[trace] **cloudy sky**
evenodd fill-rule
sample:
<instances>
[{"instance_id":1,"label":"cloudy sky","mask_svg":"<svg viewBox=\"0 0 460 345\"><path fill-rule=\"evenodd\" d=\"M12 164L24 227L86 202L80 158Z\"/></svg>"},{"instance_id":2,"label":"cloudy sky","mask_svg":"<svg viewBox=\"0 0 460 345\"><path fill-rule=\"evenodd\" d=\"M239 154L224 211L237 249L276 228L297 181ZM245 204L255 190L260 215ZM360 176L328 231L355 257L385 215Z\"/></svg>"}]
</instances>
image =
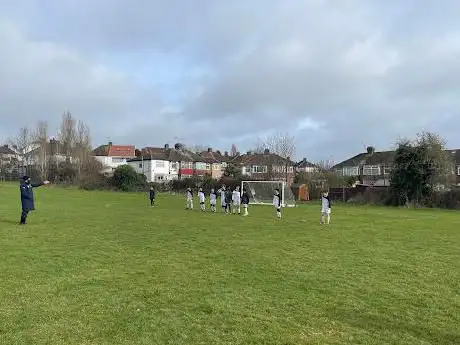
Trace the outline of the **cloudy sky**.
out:
<instances>
[{"instance_id":1,"label":"cloudy sky","mask_svg":"<svg viewBox=\"0 0 460 345\"><path fill-rule=\"evenodd\" d=\"M438 131L448 142L450 147L460 147L460 2L456 0L197 0L17 0L0 0L0 142L14 135L22 125L34 126L38 120L47 120L52 132L56 133L61 113L66 109L91 126L94 146L110 140L119 144L162 145L179 141L228 150L233 142L241 152L253 146L259 136L288 131L296 137L298 158L341 160L371 144L379 150L390 149L398 137L412 135L422 130Z\"/></svg>"}]
</instances>

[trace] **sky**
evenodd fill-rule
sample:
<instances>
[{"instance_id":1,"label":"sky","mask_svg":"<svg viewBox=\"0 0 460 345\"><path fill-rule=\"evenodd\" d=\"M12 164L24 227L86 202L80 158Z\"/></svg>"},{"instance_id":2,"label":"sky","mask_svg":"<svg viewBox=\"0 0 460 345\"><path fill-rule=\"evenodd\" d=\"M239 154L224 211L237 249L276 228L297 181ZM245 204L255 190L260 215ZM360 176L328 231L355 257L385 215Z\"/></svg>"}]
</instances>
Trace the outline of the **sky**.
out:
<instances>
[{"instance_id":1,"label":"sky","mask_svg":"<svg viewBox=\"0 0 460 345\"><path fill-rule=\"evenodd\" d=\"M0 142L16 135L22 125L34 127L39 120L47 121L52 135L56 135L62 113L67 110L90 126L94 147L110 140L116 144L134 144L139 147L179 142L228 151L234 143L241 152L251 149L261 138L274 133L289 133L296 138L296 159L341 161L373 145L378 150L392 149L399 138L415 136L420 131L436 131L447 140L449 148L460 148L460 4L459 0L251 0L167 0L65 0L0 0Z\"/></svg>"}]
</instances>

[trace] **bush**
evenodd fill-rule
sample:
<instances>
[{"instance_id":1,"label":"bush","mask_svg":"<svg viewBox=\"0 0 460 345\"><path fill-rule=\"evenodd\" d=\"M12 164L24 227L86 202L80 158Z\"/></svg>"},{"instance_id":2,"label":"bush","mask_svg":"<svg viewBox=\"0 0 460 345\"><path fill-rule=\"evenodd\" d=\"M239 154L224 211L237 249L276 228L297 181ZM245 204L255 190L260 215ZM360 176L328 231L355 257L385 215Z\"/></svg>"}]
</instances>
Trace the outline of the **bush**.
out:
<instances>
[{"instance_id":1,"label":"bush","mask_svg":"<svg viewBox=\"0 0 460 345\"><path fill-rule=\"evenodd\" d=\"M128 165L121 165L114 171L114 175L112 179L112 182L115 188L121 191L127 192L142 191L146 190L147 186L146 176L142 174L138 174L134 169L134 168Z\"/></svg>"}]
</instances>

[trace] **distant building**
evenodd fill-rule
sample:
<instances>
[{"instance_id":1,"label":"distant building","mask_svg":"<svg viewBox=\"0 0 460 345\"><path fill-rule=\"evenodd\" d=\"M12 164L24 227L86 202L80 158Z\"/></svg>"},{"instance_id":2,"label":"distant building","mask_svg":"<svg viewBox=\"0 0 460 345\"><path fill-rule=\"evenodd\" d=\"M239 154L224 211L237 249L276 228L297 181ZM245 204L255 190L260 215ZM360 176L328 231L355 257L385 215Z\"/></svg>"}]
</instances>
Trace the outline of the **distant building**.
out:
<instances>
[{"instance_id":1,"label":"distant building","mask_svg":"<svg viewBox=\"0 0 460 345\"><path fill-rule=\"evenodd\" d=\"M93 155L97 161L99 161L104 167L102 172L107 175L111 175L117 167L127 164L128 160L135 158L135 145L114 145L111 141L106 145L102 145L93 150Z\"/></svg>"}]
</instances>

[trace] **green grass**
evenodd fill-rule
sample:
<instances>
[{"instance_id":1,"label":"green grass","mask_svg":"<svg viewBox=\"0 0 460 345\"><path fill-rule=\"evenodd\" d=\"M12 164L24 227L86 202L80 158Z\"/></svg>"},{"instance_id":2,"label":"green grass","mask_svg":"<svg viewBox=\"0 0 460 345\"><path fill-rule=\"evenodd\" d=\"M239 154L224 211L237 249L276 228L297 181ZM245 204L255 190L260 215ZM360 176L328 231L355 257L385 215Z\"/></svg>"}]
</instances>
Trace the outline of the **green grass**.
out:
<instances>
[{"instance_id":1,"label":"green grass","mask_svg":"<svg viewBox=\"0 0 460 345\"><path fill-rule=\"evenodd\" d=\"M283 219L277 220L271 207L252 207L248 218L185 211L183 198L159 195L157 209L148 208L145 195L98 192L42 187L35 191L37 211L31 214L27 227L19 227L19 191L17 185L0 185L0 344L10 345L95 344L214 344L399 344L460 344L460 213L452 211L335 206L330 226L319 226L319 205L306 205L284 211Z\"/></svg>"}]
</instances>

